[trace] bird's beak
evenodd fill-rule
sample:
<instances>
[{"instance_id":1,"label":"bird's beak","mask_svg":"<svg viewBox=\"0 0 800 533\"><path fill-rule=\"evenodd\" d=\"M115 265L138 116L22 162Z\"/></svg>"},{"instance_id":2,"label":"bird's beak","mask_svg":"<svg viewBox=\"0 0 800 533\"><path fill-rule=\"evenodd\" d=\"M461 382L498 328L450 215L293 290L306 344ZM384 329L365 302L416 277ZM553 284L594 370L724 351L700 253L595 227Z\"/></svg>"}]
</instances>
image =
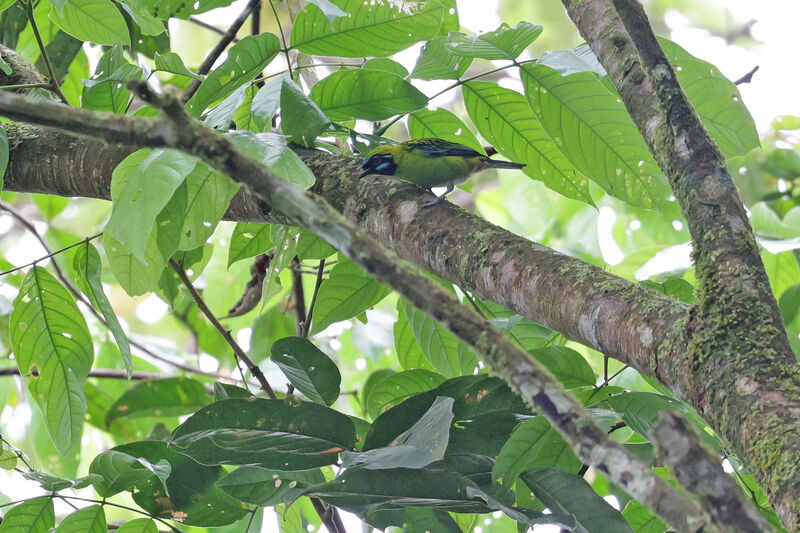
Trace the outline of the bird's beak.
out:
<instances>
[{"instance_id":1,"label":"bird's beak","mask_svg":"<svg viewBox=\"0 0 800 533\"><path fill-rule=\"evenodd\" d=\"M359 179L364 177L372 173L373 171L374 170L370 168L365 170L364 170L358 175Z\"/></svg>"}]
</instances>

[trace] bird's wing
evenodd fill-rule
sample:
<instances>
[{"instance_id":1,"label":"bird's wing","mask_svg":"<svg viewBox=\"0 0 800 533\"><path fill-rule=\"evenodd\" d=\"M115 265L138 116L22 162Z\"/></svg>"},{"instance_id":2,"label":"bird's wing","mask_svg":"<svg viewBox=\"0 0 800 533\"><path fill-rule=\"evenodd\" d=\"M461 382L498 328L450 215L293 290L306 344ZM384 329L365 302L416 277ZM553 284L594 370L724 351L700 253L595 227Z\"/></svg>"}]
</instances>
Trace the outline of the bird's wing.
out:
<instances>
[{"instance_id":1,"label":"bird's wing","mask_svg":"<svg viewBox=\"0 0 800 533\"><path fill-rule=\"evenodd\" d=\"M481 156L484 155L464 145L439 139L416 139L404 142L403 144L407 145L409 150L419 150L429 157L455 156L462 157L470 157Z\"/></svg>"}]
</instances>

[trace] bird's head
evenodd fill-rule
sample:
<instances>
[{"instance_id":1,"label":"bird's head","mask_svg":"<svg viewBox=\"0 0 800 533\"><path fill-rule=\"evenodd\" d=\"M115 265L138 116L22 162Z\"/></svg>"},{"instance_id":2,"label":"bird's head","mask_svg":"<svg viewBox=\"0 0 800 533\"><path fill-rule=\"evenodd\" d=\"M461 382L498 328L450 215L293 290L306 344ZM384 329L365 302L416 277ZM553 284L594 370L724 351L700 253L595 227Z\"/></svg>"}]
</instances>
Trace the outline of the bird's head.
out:
<instances>
[{"instance_id":1,"label":"bird's head","mask_svg":"<svg viewBox=\"0 0 800 533\"><path fill-rule=\"evenodd\" d=\"M381 146L371 152L369 157L365 160L362 166L362 171L358 178L371 174L393 175L398 168L391 150L396 147L386 146Z\"/></svg>"}]
</instances>

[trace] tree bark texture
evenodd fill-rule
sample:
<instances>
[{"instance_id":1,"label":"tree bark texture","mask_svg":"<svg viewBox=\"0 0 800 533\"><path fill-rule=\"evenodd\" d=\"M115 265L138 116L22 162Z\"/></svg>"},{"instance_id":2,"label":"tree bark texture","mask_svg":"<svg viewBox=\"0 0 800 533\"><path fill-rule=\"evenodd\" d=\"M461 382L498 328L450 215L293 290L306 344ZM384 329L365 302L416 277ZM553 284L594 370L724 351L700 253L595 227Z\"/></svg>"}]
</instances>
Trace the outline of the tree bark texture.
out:
<instances>
[{"instance_id":1,"label":"tree bark texture","mask_svg":"<svg viewBox=\"0 0 800 533\"><path fill-rule=\"evenodd\" d=\"M798 406L800 367L790 346L747 216L723 158L679 84L675 74L656 39L642 7L636 0L563 0L567 11L611 78L635 123L669 180L690 229L698 285L696 303L692 308L679 335L669 340L672 348L665 351L676 355L667 363L659 353L658 377L707 417L754 473L785 525L792 530L800 527L800 410Z\"/></svg>"}]
</instances>

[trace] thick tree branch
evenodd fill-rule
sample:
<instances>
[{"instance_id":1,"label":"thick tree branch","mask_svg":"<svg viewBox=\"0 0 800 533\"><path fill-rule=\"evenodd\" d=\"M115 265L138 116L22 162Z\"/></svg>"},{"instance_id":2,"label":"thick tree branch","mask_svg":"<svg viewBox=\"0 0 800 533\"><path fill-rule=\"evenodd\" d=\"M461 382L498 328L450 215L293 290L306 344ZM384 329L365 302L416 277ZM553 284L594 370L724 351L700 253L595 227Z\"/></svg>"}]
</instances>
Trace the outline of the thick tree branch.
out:
<instances>
[{"instance_id":1,"label":"thick tree branch","mask_svg":"<svg viewBox=\"0 0 800 533\"><path fill-rule=\"evenodd\" d=\"M611 77L631 115L670 182L687 222L692 237L699 295L681 335L669 341L674 348L659 354L658 377L706 416L752 470L788 529L800 528L800 411L798 404L800 369L790 345L746 214L724 160L677 81L676 76L655 37L641 5L635 0L562 0L570 16Z\"/></svg>"},{"instance_id":2,"label":"thick tree branch","mask_svg":"<svg viewBox=\"0 0 800 533\"><path fill-rule=\"evenodd\" d=\"M345 253L378 279L390 285L423 311L446 324L456 335L467 343L532 406L542 412L567 439L580 458L593 466L680 531L717 531L717 527L708 521L708 516L627 451L622 445L609 439L578 401L566 392L558 381L538 361L531 359L502 333L440 286L388 251L366 232L355 227L320 197L302 191L277 177L259 162L240 153L229 138L220 135L188 117L177 99L152 95L144 85L137 85L138 94L162 110L162 116L151 119L134 119L117 115L99 114L38 102L9 93L0 93L0 111L9 118L36 122L45 125L142 146L167 146L195 155L234 179L243 181L252 191L291 221L309 228ZM420 211L418 198L406 207L406 211Z\"/></svg>"}]
</instances>

